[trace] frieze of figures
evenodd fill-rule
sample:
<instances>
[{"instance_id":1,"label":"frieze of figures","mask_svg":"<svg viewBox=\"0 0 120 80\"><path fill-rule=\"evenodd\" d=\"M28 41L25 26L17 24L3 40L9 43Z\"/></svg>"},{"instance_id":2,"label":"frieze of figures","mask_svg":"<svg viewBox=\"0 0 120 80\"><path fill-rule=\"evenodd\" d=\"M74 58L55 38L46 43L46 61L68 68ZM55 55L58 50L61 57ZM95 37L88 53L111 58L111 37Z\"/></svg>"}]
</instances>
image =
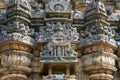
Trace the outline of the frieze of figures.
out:
<instances>
[{"instance_id":1,"label":"frieze of figures","mask_svg":"<svg viewBox=\"0 0 120 80\"><path fill-rule=\"evenodd\" d=\"M12 40L16 40L30 44L32 44L32 46L35 42L35 40L31 37L29 36L33 35L34 31L32 29L30 30L28 26L25 26L25 25L18 22L13 22L13 24L8 24L10 25L6 26L1 25L0 30L1 30L0 35L0 41L1 43L7 41Z\"/></svg>"},{"instance_id":2,"label":"frieze of figures","mask_svg":"<svg viewBox=\"0 0 120 80\"><path fill-rule=\"evenodd\" d=\"M47 25L48 29L46 30L50 31L49 36L49 41L47 45L46 44L46 49L42 52L41 53L41 59L43 59L45 57L49 57L48 59L51 57L51 59L55 59L53 58L52 57L55 57L56 55L56 57L55 61L56 59L59 60L66 60L70 58L70 59L76 60L77 54L73 49L70 42L74 40L77 41L75 40L79 38L77 37L79 37L77 32L76 29L72 28L71 28L69 25L67 29L66 26L61 24L61 23L58 22L58 23L51 27L49 23L48 27ZM71 29L73 31L74 32L70 34ZM44 37L42 36L41 36L42 38ZM75 37L75 38L72 37L76 36ZM68 56L69 58L67 58ZM67 31L64 31L65 30Z\"/></svg>"},{"instance_id":3,"label":"frieze of figures","mask_svg":"<svg viewBox=\"0 0 120 80\"><path fill-rule=\"evenodd\" d=\"M95 26L93 26L90 28L86 28L85 31L81 31L80 34L80 45L81 43L80 47L81 46L92 44L98 42L102 41L100 42L106 42L112 45L116 45L116 42L114 38L115 33L116 32L109 27L101 25L103 24L99 24Z\"/></svg>"},{"instance_id":4,"label":"frieze of figures","mask_svg":"<svg viewBox=\"0 0 120 80\"><path fill-rule=\"evenodd\" d=\"M39 30L40 31L35 33L36 37L36 39L38 42L41 41L45 41L49 40L52 35L56 32L58 28L61 29L62 29L63 32L66 36L67 34L67 36L71 42L78 41L79 37L79 33L78 33L76 28L71 26L70 24L63 24L62 26L62 24L58 22L58 24L49 24L49 23L45 26L41 26ZM60 27L58 27L59 25ZM39 36L39 37L38 38L38 36Z\"/></svg>"}]
</instances>

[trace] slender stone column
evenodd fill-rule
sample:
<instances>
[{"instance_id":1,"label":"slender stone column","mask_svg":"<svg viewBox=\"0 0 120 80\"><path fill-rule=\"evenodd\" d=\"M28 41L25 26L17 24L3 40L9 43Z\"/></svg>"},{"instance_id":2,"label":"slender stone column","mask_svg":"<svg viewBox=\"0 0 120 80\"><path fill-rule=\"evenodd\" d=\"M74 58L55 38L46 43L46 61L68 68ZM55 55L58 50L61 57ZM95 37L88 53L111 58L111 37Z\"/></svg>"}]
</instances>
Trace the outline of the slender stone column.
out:
<instances>
[{"instance_id":1,"label":"slender stone column","mask_svg":"<svg viewBox=\"0 0 120 80\"><path fill-rule=\"evenodd\" d=\"M70 65L67 65L66 68L66 75L69 76L70 74Z\"/></svg>"},{"instance_id":2,"label":"slender stone column","mask_svg":"<svg viewBox=\"0 0 120 80\"><path fill-rule=\"evenodd\" d=\"M56 56L56 51L57 53L56 49L56 45L54 48L54 56Z\"/></svg>"},{"instance_id":3,"label":"slender stone column","mask_svg":"<svg viewBox=\"0 0 120 80\"><path fill-rule=\"evenodd\" d=\"M58 56L62 56L61 53L62 55L61 51L61 47L59 45L58 47L57 50L58 48L57 55Z\"/></svg>"},{"instance_id":4,"label":"slender stone column","mask_svg":"<svg viewBox=\"0 0 120 80\"><path fill-rule=\"evenodd\" d=\"M64 47L64 56L66 56L65 45Z\"/></svg>"},{"instance_id":5,"label":"slender stone column","mask_svg":"<svg viewBox=\"0 0 120 80\"><path fill-rule=\"evenodd\" d=\"M68 56L67 51L65 46L65 55Z\"/></svg>"},{"instance_id":6,"label":"slender stone column","mask_svg":"<svg viewBox=\"0 0 120 80\"><path fill-rule=\"evenodd\" d=\"M64 46L62 46L62 48L63 58L65 56L64 53Z\"/></svg>"},{"instance_id":7,"label":"slender stone column","mask_svg":"<svg viewBox=\"0 0 120 80\"><path fill-rule=\"evenodd\" d=\"M49 71L48 69L49 76L52 75L52 66L49 66Z\"/></svg>"}]
</instances>

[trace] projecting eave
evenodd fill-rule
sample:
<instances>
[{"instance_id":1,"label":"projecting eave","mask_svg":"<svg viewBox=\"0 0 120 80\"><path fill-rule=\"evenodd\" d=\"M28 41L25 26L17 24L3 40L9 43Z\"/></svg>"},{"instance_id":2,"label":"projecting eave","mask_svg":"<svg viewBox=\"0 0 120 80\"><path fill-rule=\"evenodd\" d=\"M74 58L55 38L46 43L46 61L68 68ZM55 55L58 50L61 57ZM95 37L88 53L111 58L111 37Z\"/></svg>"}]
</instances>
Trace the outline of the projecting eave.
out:
<instances>
[{"instance_id":1,"label":"projecting eave","mask_svg":"<svg viewBox=\"0 0 120 80\"><path fill-rule=\"evenodd\" d=\"M73 19L61 18L45 18L44 20L47 22L65 22L72 23L73 21Z\"/></svg>"},{"instance_id":2,"label":"projecting eave","mask_svg":"<svg viewBox=\"0 0 120 80\"><path fill-rule=\"evenodd\" d=\"M10 53L14 53L18 55L21 55L26 56L32 59L34 57L31 53L23 51L15 50L8 50L10 51L0 52L0 59L6 55L8 55Z\"/></svg>"},{"instance_id":3,"label":"projecting eave","mask_svg":"<svg viewBox=\"0 0 120 80\"><path fill-rule=\"evenodd\" d=\"M12 43L16 44L19 44L28 46L32 48L34 48L34 44L31 44L20 41L16 40L7 40L5 41L1 43L0 42L0 47L4 46L5 45L14 44Z\"/></svg>"},{"instance_id":4,"label":"projecting eave","mask_svg":"<svg viewBox=\"0 0 120 80\"><path fill-rule=\"evenodd\" d=\"M16 65L15 67L14 64L10 69L9 66L4 68L0 68L0 73L10 72L8 71L12 70L15 70ZM22 71L20 70L27 72L28 73L32 72L32 69L27 67L19 66L17 66L17 69L18 71ZM9 70L8 69L9 67Z\"/></svg>"},{"instance_id":5,"label":"projecting eave","mask_svg":"<svg viewBox=\"0 0 120 80\"><path fill-rule=\"evenodd\" d=\"M100 19L101 20L95 19L90 21L85 23L84 26L88 26L88 27L92 26L97 23L101 23L105 25L106 26L110 26L110 24L104 20Z\"/></svg>"},{"instance_id":6,"label":"projecting eave","mask_svg":"<svg viewBox=\"0 0 120 80\"><path fill-rule=\"evenodd\" d=\"M65 61L59 61L47 60L42 60L39 62L44 63L68 63L68 64L72 63L70 64L74 63L78 63L80 61L76 60L72 60L74 61L70 60L65 60L67 61L63 60Z\"/></svg>"},{"instance_id":7,"label":"projecting eave","mask_svg":"<svg viewBox=\"0 0 120 80\"><path fill-rule=\"evenodd\" d=\"M79 50L84 49L88 47L101 45L108 46L114 49L115 50L116 50L118 46L116 45L118 44L113 44L115 45L102 41L98 41L100 42L95 42L91 44L81 45L80 44L77 50Z\"/></svg>"}]
</instances>

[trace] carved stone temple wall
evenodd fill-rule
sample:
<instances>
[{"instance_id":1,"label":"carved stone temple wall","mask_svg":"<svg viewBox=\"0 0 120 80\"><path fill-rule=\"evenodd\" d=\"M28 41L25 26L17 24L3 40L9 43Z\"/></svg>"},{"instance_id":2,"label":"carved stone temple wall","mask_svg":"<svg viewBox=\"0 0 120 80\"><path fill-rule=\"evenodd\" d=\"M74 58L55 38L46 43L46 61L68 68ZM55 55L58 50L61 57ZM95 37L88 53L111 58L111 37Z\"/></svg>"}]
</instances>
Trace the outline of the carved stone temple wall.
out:
<instances>
[{"instance_id":1,"label":"carved stone temple wall","mask_svg":"<svg viewBox=\"0 0 120 80\"><path fill-rule=\"evenodd\" d=\"M120 0L0 0L0 80L120 80Z\"/></svg>"}]
</instances>

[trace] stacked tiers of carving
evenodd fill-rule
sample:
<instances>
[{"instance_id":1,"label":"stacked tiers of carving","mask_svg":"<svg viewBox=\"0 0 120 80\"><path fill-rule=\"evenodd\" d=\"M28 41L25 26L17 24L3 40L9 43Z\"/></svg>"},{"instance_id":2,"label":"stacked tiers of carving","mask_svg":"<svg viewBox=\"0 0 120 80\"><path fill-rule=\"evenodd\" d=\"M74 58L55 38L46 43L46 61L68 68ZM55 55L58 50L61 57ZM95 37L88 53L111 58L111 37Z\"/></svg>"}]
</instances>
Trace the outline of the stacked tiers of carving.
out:
<instances>
[{"instance_id":1,"label":"stacked tiers of carving","mask_svg":"<svg viewBox=\"0 0 120 80\"><path fill-rule=\"evenodd\" d=\"M6 22L7 20L7 23L12 23L14 20L19 22L24 23L27 25L31 23L31 21L29 20L31 16L31 7L28 1L29 0L8 0L6 1L7 9L6 14L7 18Z\"/></svg>"},{"instance_id":2,"label":"stacked tiers of carving","mask_svg":"<svg viewBox=\"0 0 120 80\"><path fill-rule=\"evenodd\" d=\"M117 46L116 47L116 42L113 37L114 35L114 31L109 27L109 23L105 20L107 20L107 17L105 9L104 4L100 1L93 0L86 8L85 15L85 21L86 19L85 28L86 28L84 32L82 30L81 32L80 47L84 55L82 57L84 63L84 67L85 71L87 71L90 75L90 80L111 80L113 79L113 75L112 74L118 69L115 66L115 61L117 58L118 57L114 54L114 50L115 50Z\"/></svg>"},{"instance_id":3,"label":"stacked tiers of carving","mask_svg":"<svg viewBox=\"0 0 120 80\"><path fill-rule=\"evenodd\" d=\"M112 80L113 78L112 74L117 70L115 66L115 61L117 58L118 57L114 54L113 54L114 52L113 48L109 47L105 47L107 46L103 44L99 44L97 45L93 45L90 47L85 48L85 49L84 53L87 54L82 57L82 58L84 62L84 67L87 72L89 72L90 76L90 80Z\"/></svg>"},{"instance_id":4,"label":"stacked tiers of carving","mask_svg":"<svg viewBox=\"0 0 120 80\"><path fill-rule=\"evenodd\" d=\"M12 42L4 44L5 45L0 46L1 51L0 55L1 54L0 58L1 60L1 67L3 68L0 68L0 72L3 76L0 78L3 80L9 80L7 79L11 80L14 79L27 80L27 78L26 73L30 73L32 71L31 68L29 68L31 64L32 53L31 55L30 51L31 53L31 48L29 46L25 45L24 45L21 43L15 43L13 40Z\"/></svg>"}]
</instances>

